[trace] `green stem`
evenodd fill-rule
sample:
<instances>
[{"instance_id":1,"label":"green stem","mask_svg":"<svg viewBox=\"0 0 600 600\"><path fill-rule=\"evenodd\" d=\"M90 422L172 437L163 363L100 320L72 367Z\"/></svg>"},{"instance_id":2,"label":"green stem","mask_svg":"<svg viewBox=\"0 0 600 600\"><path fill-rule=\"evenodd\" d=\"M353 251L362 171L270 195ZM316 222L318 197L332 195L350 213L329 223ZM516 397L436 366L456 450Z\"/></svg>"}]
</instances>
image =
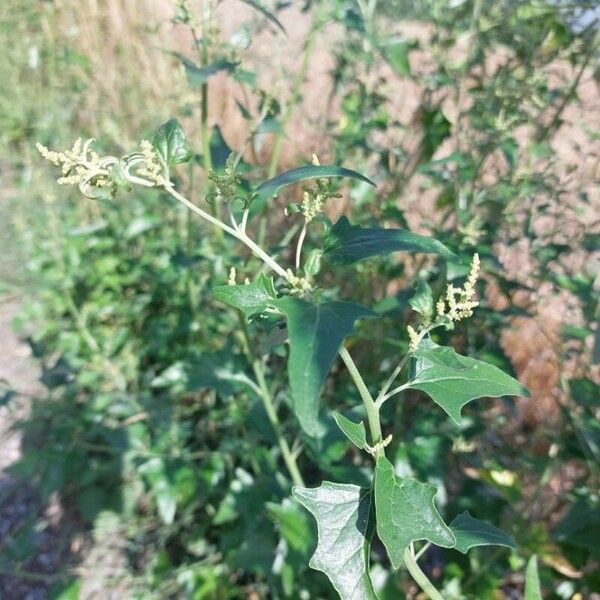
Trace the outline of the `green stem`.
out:
<instances>
[{"instance_id":1,"label":"green stem","mask_svg":"<svg viewBox=\"0 0 600 600\"><path fill-rule=\"evenodd\" d=\"M364 404L366 412L373 445L379 444L382 440L382 433L379 413L379 409L367 387L355 363L346 348L343 345L338 352L352 378ZM376 456L383 455L383 448L378 448Z\"/></svg>"},{"instance_id":2,"label":"green stem","mask_svg":"<svg viewBox=\"0 0 600 600\"><path fill-rule=\"evenodd\" d=\"M296 459L289 446L283 434L282 427L278 417L271 393L266 382L264 367L262 360L258 357L256 357L252 349L248 330L244 315L238 311L239 318L242 328L242 343L244 351L251 363L258 387L260 391L260 397L266 413L275 434L285 464L295 486L305 487L304 481L297 464Z\"/></svg>"},{"instance_id":3,"label":"green stem","mask_svg":"<svg viewBox=\"0 0 600 600\"><path fill-rule=\"evenodd\" d=\"M291 117L293 109L297 105L300 98L301 87L305 79L310 57L314 48L316 39L316 34L321 26L321 21L318 13L314 21L308 36L305 47L301 66L293 83L291 96L282 117L281 128L276 135L268 171L268 177L271 178L275 176L280 158L282 145L286 129Z\"/></svg>"},{"instance_id":4,"label":"green stem","mask_svg":"<svg viewBox=\"0 0 600 600\"><path fill-rule=\"evenodd\" d=\"M339 351L339 354L347 368L356 386L363 401L367 415L373 445L377 446L375 457L385 456L385 450L381 444L382 436L380 417L379 413L380 407L374 400L365 383L355 363L346 348L342 346ZM404 560L406 567L410 574L423 591L428 595L431 600L444 600L442 596L419 567L412 553L411 549L406 549L404 556Z\"/></svg>"},{"instance_id":5,"label":"green stem","mask_svg":"<svg viewBox=\"0 0 600 600\"><path fill-rule=\"evenodd\" d=\"M407 549L404 554L404 562L407 569L412 577L425 593L432 600L444 600L443 597L421 569L412 554L411 550Z\"/></svg>"}]
</instances>

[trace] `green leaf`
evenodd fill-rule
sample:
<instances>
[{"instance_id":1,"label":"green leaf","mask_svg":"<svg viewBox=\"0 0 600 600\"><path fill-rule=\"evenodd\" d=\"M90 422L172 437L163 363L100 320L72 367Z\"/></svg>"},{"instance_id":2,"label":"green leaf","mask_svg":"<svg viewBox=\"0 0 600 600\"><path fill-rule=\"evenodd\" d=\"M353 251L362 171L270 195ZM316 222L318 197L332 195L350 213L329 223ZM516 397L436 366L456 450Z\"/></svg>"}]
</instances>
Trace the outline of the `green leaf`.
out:
<instances>
[{"instance_id":1,"label":"green leaf","mask_svg":"<svg viewBox=\"0 0 600 600\"><path fill-rule=\"evenodd\" d=\"M293 487L293 496L316 518L318 533L318 545L309 564L311 568L324 572L336 589L342 600L377 600L369 575L369 519L371 500L370 490L364 489L354 485L325 482L319 487L312 489Z\"/></svg>"},{"instance_id":2,"label":"green leaf","mask_svg":"<svg viewBox=\"0 0 600 600\"><path fill-rule=\"evenodd\" d=\"M465 554L473 547L489 545L505 546L511 548L516 548L513 538L500 529L486 522L476 519L470 515L467 510L459 515L451 522L450 527L454 534L456 539L456 544L455 549Z\"/></svg>"},{"instance_id":3,"label":"green leaf","mask_svg":"<svg viewBox=\"0 0 600 600\"><path fill-rule=\"evenodd\" d=\"M269 11L261 4L255 0L240 0L244 3L253 8L259 12L278 28L281 32L287 35L287 33L285 29L279 20Z\"/></svg>"},{"instance_id":4,"label":"green leaf","mask_svg":"<svg viewBox=\"0 0 600 600\"><path fill-rule=\"evenodd\" d=\"M402 77L411 77L411 71L409 59L409 51L411 48L411 44L407 41L395 39L390 39L382 48L384 57L396 73Z\"/></svg>"},{"instance_id":5,"label":"green leaf","mask_svg":"<svg viewBox=\"0 0 600 600\"><path fill-rule=\"evenodd\" d=\"M385 456L380 456L377 460L374 483L377 531L379 537L386 548L392 565L396 569L401 565L404 552L413 541L426 540L439 546L451 548L455 546L456 540L451 530L445 523L434 505L435 486L407 478L400 478L395 475L393 466Z\"/></svg>"},{"instance_id":6,"label":"green leaf","mask_svg":"<svg viewBox=\"0 0 600 600\"><path fill-rule=\"evenodd\" d=\"M308 557L312 544L312 526L306 513L299 507L297 503L288 498L284 498L280 504L269 502L265 505L269 514L277 525L281 535L287 542L289 547Z\"/></svg>"},{"instance_id":7,"label":"green leaf","mask_svg":"<svg viewBox=\"0 0 600 600\"><path fill-rule=\"evenodd\" d=\"M152 143L155 148L167 165L182 163L189 161L193 154L187 143L185 134L181 125L178 120L173 118L162 125L155 134L152 139Z\"/></svg>"},{"instance_id":8,"label":"green leaf","mask_svg":"<svg viewBox=\"0 0 600 600\"><path fill-rule=\"evenodd\" d=\"M529 396L528 390L515 379L493 365L456 353L452 348L439 346L429 339L423 339L414 353L414 373L407 385L408 388L417 389L427 393L456 423L460 423L462 407L470 401L482 397L500 397L506 395L515 395Z\"/></svg>"},{"instance_id":9,"label":"green leaf","mask_svg":"<svg viewBox=\"0 0 600 600\"><path fill-rule=\"evenodd\" d=\"M232 73L238 64L224 58L218 58L206 66L199 67L182 55L177 54L184 66L189 85L193 88L198 88L205 84L210 77L222 71Z\"/></svg>"},{"instance_id":10,"label":"green leaf","mask_svg":"<svg viewBox=\"0 0 600 600\"><path fill-rule=\"evenodd\" d=\"M272 279L261 273L257 280L249 284L239 285L223 285L212 288L213 295L217 300L242 311L247 316L249 316L263 312L276 297L276 293L273 284Z\"/></svg>"},{"instance_id":11,"label":"green leaf","mask_svg":"<svg viewBox=\"0 0 600 600\"><path fill-rule=\"evenodd\" d=\"M366 228L351 225L346 217L342 216L327 232L325 242L324 257L331 263L348 265L374 256L387 254L398 251L410 251L426 253L435 253L447 259L455 258L454 254L440 242L434 239L416 234L404 229Z\"/></svg>"},{"instance_id":12,"label":"green leaf","mask_svg":"<svg viewBox=\"0 0 600 600\"><path fill-rule=\"evenodd\" d=\"M524 596L524 600L543 600L541 592L541 587L539 578L537 556L533 555L528 562L526 569Z\"/></svg>"},{"instance_id":13,"label":"green leaf","mask_svg":"<svg viewBox=\"0 0 600 600\"><path fill-rule=\"evenodd\" d=\"M317 433L317 426L320 396L328 372L345 337L353 331L355 321L360 318L373 315L372 311L358 304L349 302L328 302L317 304L289 297L273 300L272 305L279 309L287 316L290 347L290 354L288 364L288 371L293 400L292 406L301 426L306 433L313 436Z\"/></svg>"},{"instance_id":14,"label":"green leaf","mask_svg":"<svg viewBox=\"0 0 600 600\"><path fill-rule=\"evenodd\" d=\"M410 305L414 311L422 315L426 321L430 321L433 314L434 304L433 294L431 289L427 282L420 280L418 283L415 293L409 301Z\"/></svg>"},{"instance_id":15,"label":"green leaf","mask_svg":"<svg viewBox=\"0 0 600 600\"><path fill-rule=\"evenodd\" d=\"M139 468L139 472L145 476L152 490L156 503L159 515L162 521L165 525L169 525L173 523L177 506L177 495L168 478L165 465L161 458L154 457L142 464Z\"/></svg>"},{"instance_id":16,"label":"green leaf","mask_svg":"<svg viewBox=\"0 0 600 600\"><path fill-rule=\"evenodd\" d=\"M334 411L332 415L338 427L351 442L360 449L364 449L368 447L364 422L356 423L348 419L341 414Z\"/></svg>"},{"instance_id":17,"label":"green leaf","mask_svg":"<svg viewBox=\"0 0 600 600\"><path fill-rule=\"evenodd\" d=\"M349 169L333 165L325 166L308 165L283 172L275 177L264 182L255 189L255 203L262 205L269 199L277 194L280 189L292 184L309 179L331 177L348 177L360 180L375 186L371 180L357 172Z\"/></svg>"}]
</instances>

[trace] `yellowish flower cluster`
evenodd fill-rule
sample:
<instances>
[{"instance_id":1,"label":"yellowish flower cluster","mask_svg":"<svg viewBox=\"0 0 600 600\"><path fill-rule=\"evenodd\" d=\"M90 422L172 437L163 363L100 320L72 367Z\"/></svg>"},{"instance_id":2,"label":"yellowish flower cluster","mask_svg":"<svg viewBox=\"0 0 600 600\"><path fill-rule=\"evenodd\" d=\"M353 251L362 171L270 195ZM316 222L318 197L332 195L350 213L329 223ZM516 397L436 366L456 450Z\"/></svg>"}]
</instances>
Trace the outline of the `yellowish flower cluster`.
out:
<instances>
[{"instance_id":1,"label":"yellowish flower cluster","mask_svg":"<svg viewBox=\"0 0 600 600\"><path fill-rule=\"evenodd\" d=\"M419 342L421 338L415 329L411 325L407 325L407 330L409 338L409 351L414 351L417 349Z\"/></svg>"},{"instance_id":2,"label":"yellowish flower cluster","mask_svg":"<svg viewBox=\"0 0 600 600\"><path fill-rule=\"evenodd\" d=\"M307 224L311 222L320 212L321 214L324 201L323 195L319 193L319 182L318 179L316 189L305 189L303 193L303 201L301 207L301 211L305 218ZM312 154L312 162L313 166L320 166L320 162L316 154Z\"/></svg>"},{"instance_id":3,"label":"yellowish flower cluster","mask_svg":"<svg viewBox=\"0 0 600 600\"><path fill-rule=\"evenodd\" d=\"M302 297L303 296L312 291L312 287L307 279L303 277L299 277L294 274L291 269L287 269L287 278L290 285L290 294Z\"/></svg>"},{"instance_id":4,"label":"yellowish flower cluster","mask_svg":"<svg viewBox=\"0 0 600 600\"><path fill-rule=\"evenodd\" d=\"M163 186L166 182L164 175L164 166L152 143L147 140L140 141L141 153L144 159L144 167L137 169L137 175L141 176L158 186Z\"/></svg>"},{"instance_id":5,"label":"yellowish flower cluster","mask_svg":"<svg viewBox=\"0 0 600 600\"><path fill-rule=\"evenodd\" d=\"M472 316L474 308L480 304L475 299L475 286L479 275L480 267L480 259L476 252L473 257L469 274L467 280L462 288L456 288L452 284L448 285L445 298L440 298L436 306L436 309L438 318L447 317L453 321L459 321Z\"/></svg>"},{"instance_id":6,"label":"yellowish flower cluster","mask_svg":"<svg viewBox=\"0 0 600 600\"><path fill-rule=\"evenodd\" d=\"M310 223L318 214L322 212L323 198L320 194L314 194L309 191L304 191L303 196L303 200L301 208L302 213L305 217L306 223Z\"/></svg>"},{"instance_id":7,"label":"yellowish flower cluster","mask_svg":"<svg viewBox=\"0 0 600 600\"><path fill-rule=\"evenodd\" d=\"M237 285L236 284L236 280L237 274L235 267L231 267L230 269L228 281L228 285L233 286Z\"/></svg>"},{"instance_id":8,"label":"yellowish flower cluster","mask_svg":"<svg viewBox=\"0 0 600 600\"><path fill-rule=\"evenodd\" d=\"M96 152L91 149L93 138L84 141L80 138L75 141L71 150L60 152L53 151L39 143L35 145L42 157L61 169L63 175L56 180L60 185L77 185L83 190L87 185L92 183L96 187L110 187L114 184L108 176L107 168L119 162L112 157L101 158Z\"/></svg>"}]
</instances>

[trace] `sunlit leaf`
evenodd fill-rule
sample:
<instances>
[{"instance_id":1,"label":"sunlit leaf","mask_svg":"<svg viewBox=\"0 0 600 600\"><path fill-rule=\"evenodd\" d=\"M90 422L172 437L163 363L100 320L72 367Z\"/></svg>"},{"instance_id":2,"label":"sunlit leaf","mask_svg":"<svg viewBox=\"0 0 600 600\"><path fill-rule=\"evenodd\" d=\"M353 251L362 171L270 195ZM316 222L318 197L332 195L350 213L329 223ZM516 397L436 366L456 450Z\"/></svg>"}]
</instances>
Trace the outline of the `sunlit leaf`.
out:
<instances>
[{"instance_id":1,"label":"sunlit leaf","mask_svg":"<svg viewBox=\"0 0 600 600\"><path fill-rule=\"evenodd\" d=\"M493 365L456 353L452 348L439 346L429 339L423 339L414 353L414 368L407 387L420 390L428 394L455 422L460 423L462 407L472 400L484 397L500 397L505 395L528 396L528 390L515 379Z\"/></svg>"},{"instance_id":2,"label":"sunlit leaf","mask_svg":"<svg viewBox=\"0 0 600 600\"><path fill-rule=\"evenodd\" d=\"M311 489L297 487L293 488L293 496L316 518L318 533L318 544L310 563L311 567L325 573L343 600L377 600L369 575L369 519L371 500L370 490L366 490L354 485L324 482L320 487Z\"/></svg>"},{"instance_id":3,"label":"sunlit leaf","mask_svg":"<svg viewBox=\"0 0 600 600\"><path fill-rule=\"evenodd\" d=\"M533 555L528 562L526 569L524 596L524 600L543 600L539 577L537 556Z\"/></svg>"},{"instance_id":4,"label":"sunlit leaf","mask_svg":"<svg viewBox=\"0 0 600 600\"><path fill-rule=\"evenodd\" d=\"M248 284L234 285L223 285L213 288L213 294L216 299L243 312L247 316L263 312L276 297L275 288L274 290L272 279L261 273L256 281Z\"/></svg>"},{"instance_id":5,"label":"sunlit leaf","mask_svg":"<svg viewBox=\"0 0 600 600\"><path fill-rule=\"evenodd\" d=\"M402 478L395 475L393 465L383 455L377 459L374 488L376 513L377 533L385 547L393 567L398 568L402 561L404 553L411 543L420 540L426 540L439 546L451 548L455 546L456 541L451 529L447 526L434 505L435 487L409 478Z\"/></svg>"}]
</instances>

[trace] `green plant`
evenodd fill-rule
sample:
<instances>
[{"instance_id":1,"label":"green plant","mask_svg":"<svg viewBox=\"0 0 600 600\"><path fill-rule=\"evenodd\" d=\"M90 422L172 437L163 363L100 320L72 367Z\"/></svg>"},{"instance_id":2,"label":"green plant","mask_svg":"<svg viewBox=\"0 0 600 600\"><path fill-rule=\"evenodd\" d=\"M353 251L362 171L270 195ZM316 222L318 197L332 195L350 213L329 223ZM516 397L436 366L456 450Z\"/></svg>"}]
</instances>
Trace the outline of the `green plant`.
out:
<instances>
[{"instance_id":1,"label":"green plant","mask_svg":"<svg viewBox=\"0 0 600 600\"><path fill-rule=\"evenodd\" d=\"M119 158L98 155L87 141L78 140L71 151L56 152L37 146L44 157L63 170L59 183L77 185L85 197L112 201L120 188L127 190L134 186L161 190L191 211L240 242L275 275L271 278L250 263L243 264L243 271L253 273L253 280L238 285L236 269L231 269L228 284L213 288L214 297L238 311L240 342L254 376L240 378L262 402L283 461L293 483L293 496L317 519L318 546L309 564L325 573L342 598L377 598L370 577L369 549L375 530L395 570L403 563L418 584L434 600L442 597L418 565L414 543L423 542L466 553L473 546L492 545L515 547L510 535L464 512L447 525L434 504L435 487L412 478L398 476L385 451L398 431L383 436L380 412L389 400L406 390L422 390L458 424L464 405L477 398L528 394L517 381L493 365L457 354L452 348L440 346L431 338L439 329L452 330L456 323L471 316L477 304L475 297L480 258L475 253L465 284L459 288L450 283L438 301L426 282L420 281L410 302L420 321L407 327L410 344L405 356L397 360L377 394L372 393L344 343L361 319L365 328L376 312L357 303L335 299L335 286L317 284L327 279L316 279L325 263L348 266L368 258L397 251L412 251L452 258L453 254L440 242L403 229L367 228L351 225L344 216L334 225L323 213L323 204L335 195L328 178L347 177L372 183L357 172L334 166L321 166L315 157L312 165L287 171L244 193L235 170L241 155L231 154L222 173L207 172L214 188L209 198L229 214L229 224L189 200L177 190L175 166L188 161L192 155L178 121L172 119L160 128L151 141L142 141L140 151ZM264 356L270 349L255 351L247 321L270 331L270 348L289 340L287 368L291 396L290 407L308 441L319 436L321 395L336 354L340 356L360 396L369 434L363 421L357 422L338 412L331 413L337 426L354 445L375 459L375 469L370 486L324 481L320 487L307 489L298 461L299 449L288 445L267 377ZM302 203L288 206L288 213L299 214L303 224L294 249L290 249L295 268L286 268L250 236L249 230L255 207L263 207L283 186L314 180L312 185L305 184ZM144 471L160 489L164 480L163 466L148 463ZM309 231L321 228L314 248L307 254L302 250ZM159 500L159 508L167 521L172 520L169 497ZM215 366L212 376L239 381Z\"/></svg>"}]
</instances>

